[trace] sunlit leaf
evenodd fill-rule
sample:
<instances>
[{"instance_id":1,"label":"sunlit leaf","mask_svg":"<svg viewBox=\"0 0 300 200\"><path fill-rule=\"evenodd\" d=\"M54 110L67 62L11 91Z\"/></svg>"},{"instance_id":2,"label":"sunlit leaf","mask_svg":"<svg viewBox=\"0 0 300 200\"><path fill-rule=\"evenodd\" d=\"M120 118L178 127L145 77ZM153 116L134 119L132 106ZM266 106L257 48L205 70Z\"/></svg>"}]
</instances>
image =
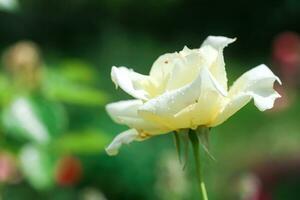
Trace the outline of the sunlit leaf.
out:
<instances>
[{"instance_id":1,"label":"sunlit leaf","mask_svg":"<svg viewBox=\"0 0 300 200\"><path fill-rule=\"evenodd\" d=\"M0 104L2 107L4 103L5 104L8 100L10 96L11 96L13 91L12 90L11 84L6 76L5 76L1 74L0 77Z\"/></svg>"},{"instance_id":2,"label":"sunlit leaf","mask_svg":"<svg viewBox=\"0 0 300 200\"><path fill-rule=\"evenodd\" d=\"M47 101L41 97L37 96L20 96L22 97L15 98L8 107L5 108L2 114L2 121L4 128L5 133L13 136L18 139L26 139L30 141L38 143L43 144L50 142L51 138L63 132L66 127L66 117L64 111L61 106L55 103Z\"/></svg>"},{"instance_id":3,"label":"sunlit leaf","mask_svg":"<svg viewBox=\"0 0 300 200\"><path fill-rule=\"evenodd\" d=\"M18 0L0 0L0 10L3 10L11 12L17 11L18 7L19 9L19 4Z\"/></svg>"},{"instance_id":4,"label":"sunlit leaf","mask_svg":"<svg viewBox=\"0 0 300 200\"><path fill-rule=\"evenodd\" d=\"M52 155L44 149L31 145L25 145L21 150L19 155L20 159L20 164L23 174L27 180L35 189L42 190L48 189L52 187L54 183L55 158L50 156Z\"/></svg>"}]
</instances>

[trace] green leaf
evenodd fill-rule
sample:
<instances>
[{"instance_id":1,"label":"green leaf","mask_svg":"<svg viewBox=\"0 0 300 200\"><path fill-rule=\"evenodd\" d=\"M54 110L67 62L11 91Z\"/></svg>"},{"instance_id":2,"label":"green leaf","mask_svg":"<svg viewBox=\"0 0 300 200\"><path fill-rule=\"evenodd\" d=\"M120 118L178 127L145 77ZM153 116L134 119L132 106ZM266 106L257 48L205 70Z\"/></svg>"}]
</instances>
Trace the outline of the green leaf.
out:
<instances>
[{"instance_id":1,"label":"green leaf","mask_svg":"<svg viewBox=\"0 0 300 200\"><path fill-rule=\"evenodd\" d=\"M65 134L53 142L52 146L54 150L58 151L60 153L65 153L84 154L97 153L102 152L109 141L110 138L101 132L97 130L84 130L80 132L72 132Z\"/></svg>"},{"instance_id":2,"label":"green leaf","mask_svg":"<svg viewBox=\"0 0 300 200\"><path fill-rule=\"evenodd\" d=\"M19 155L20 161L20 166L23 173L23 174L30 184L36 189L41 190L45 190L49 189L53 186L54 182L54 177L55 163L56 159L44 149L41 148L33 145L25 145L21 150Z\"/></svg>"},{"instance_id":3,"label":"green leaf","mask_svg":"<svg viewBox=\"0 0 300 200\"><path fill-rule=\"evenodd\" d=\"M45 75L46 77L43 84L43 92L49 97L54 100L72 104L84 105L97 106L102 105L108 101L108 95L102 91L95 88L71 81L62 76L57 73L48 70Z\"/></svg>"},{"instance_id":4,"label":"green leaf","mask_svg":"<svg viewBox=\"0 0 300 200\"><path fill-rule=\"evenodd\" d=\"M59 68L57 70L58 73L65 78L72 81L79 81L85 83L95 83L97 79L97 74L93 67L88 63L78 59L66 59L61 63Z\"/></svg>"},{"instance_id":5,"label":"green leaf","mask_svg":"<svg viewBox=\"0 0 300 200\"><path fill-rule=\"evenodd\" d=\"M0 76L0 106L6 105L5 104L9 99L12 95L13 91L12 86L7 77L2 75L1 73Z\"/></svg>"}]
</instances>

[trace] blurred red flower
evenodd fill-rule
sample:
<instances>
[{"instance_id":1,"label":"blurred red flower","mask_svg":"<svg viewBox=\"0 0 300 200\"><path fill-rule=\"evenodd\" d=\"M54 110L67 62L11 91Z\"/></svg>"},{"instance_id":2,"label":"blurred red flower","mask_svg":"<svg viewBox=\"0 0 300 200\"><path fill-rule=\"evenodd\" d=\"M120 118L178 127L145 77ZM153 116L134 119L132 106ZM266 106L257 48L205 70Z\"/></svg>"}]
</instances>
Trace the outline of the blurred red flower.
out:
<instances>
[{"instance_id":1,"label":"blurred red flower","mask_svg":"<svg viewBox=\"0 0 300 200\"><path fill-rule=\"evenodd\" d=\"M66 186L75 184L80 180L82 173L82 166L80 160L72 156L67 156L62 158L58 161L58 162L56 170L56 181L59 185Z\"/></svg>"},{"instance_id":2,"label":"blurred red flower","mask_svg":"<svg viewBox=\"0 0 300 200\"><path fill-rule=\"evenodd\" d=\"M282 76L283 82L287 82L289 84L295 84L298 80L297 74L298 75L300 71L300 38L299 34L292 32L284 32L275 37L273 44L272 52L273 62L277 65Z\"/></svg>"}]
</instances>

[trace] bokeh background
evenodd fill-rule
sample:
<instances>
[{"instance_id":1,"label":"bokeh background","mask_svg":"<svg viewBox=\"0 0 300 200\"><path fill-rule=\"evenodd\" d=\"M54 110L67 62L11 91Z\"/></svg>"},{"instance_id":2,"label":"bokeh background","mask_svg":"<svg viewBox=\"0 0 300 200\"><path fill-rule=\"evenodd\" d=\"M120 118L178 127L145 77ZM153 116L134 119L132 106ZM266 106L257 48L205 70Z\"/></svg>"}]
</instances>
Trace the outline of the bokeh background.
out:
<instances>
[{"instance_id":1,"label":"bokeh background","mask_svg":"<svg viewBox=\"0 0 300 200\"><path fill-rule=\"evenodd\" d=\"M212 161L205 154L204 171L210 200L238 199L245 200L277 200L300 199L300 115L299 92L300 60L300 1L296 0L239 1L235 2L221 1L217 2L194 0L66 0L62 1L40 0L0 0L0 45L1 61L0 84L0 107L1 115L0 138L0 198L6 200L30 199L135 200L180 200L199 199L194 173L193 160L189 160L187 169L183 170L178 161L171 135L163 135L141 143L136 142L124 147L117 157L110 157L105 154L104 148L114 136L127 128L113 123L106 113L104 107L107 102L131 98L120 90L116 90L110 79L110 70L113 65L130 67L141 73L147 74L154 60L163 53L178 51L185 45L191 48L197 48L208 35L221 35L229 37L237 37L237 41L225 50L225 61L230 84L242 73L259 64L266 63L282 80L283 86L275 86L283 97L276 102L275 108L264 113L257 111L252 102L223 124L211 130L210 150L217 161Z\"/></svg>"}]
</instances>

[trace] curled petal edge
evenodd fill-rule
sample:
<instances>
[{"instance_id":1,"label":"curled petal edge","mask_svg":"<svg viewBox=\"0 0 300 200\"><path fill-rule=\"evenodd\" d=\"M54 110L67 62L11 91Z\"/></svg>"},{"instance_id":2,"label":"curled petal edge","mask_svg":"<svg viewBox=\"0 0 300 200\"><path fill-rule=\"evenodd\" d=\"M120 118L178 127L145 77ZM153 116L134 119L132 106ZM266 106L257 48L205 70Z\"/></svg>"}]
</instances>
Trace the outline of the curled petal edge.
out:
<instances>
[{"instance_id":1,"label":"curled petal edge","mask_svg":"<svg viewBox=\"0 0 300 200\"><path fill-rule=\"evenodd\" d=\"M222 123L253 99L255 105L260 111L264 111L273 107L276 99L282 96L274 90L273 86L276 81L281 85L281 80L275 75L273 73L266 65L262 64L246 72L239 78L234 82L233 86L229 89L228 101L221 113L217 117L211 125L212 126L216 126Z\"/></svg>"},{"instance_id":2,"label":"curled petal edge","mask_svg":"<svg viewBox=\"0 0 300 200\"><path fill-rule=\"evenodd\" d=\"M132 70L125 67L117 67L113 66L111 72L111 78L117 87L119 86L123 90L130 95L138 99L145 100L147 100L149 95L142 87L142 83L141 82L147 79L149 77L135 72Z\"/></svg>"},{"instance_id":3,"label":"curled petal edge","mask_svg":"<svg viewBox=\"0 0 300 200\"><path fill-rule=\"evenodd\" d=\"M145 138L140 138L139 133L134 129L129 129L117 135L113 140L108 146L105 150L109 156L114 156L118 154L119 150L123 144L128 144L132 142L133 141L140 141L144 139Z\"/></svg>"}]
</instances>

